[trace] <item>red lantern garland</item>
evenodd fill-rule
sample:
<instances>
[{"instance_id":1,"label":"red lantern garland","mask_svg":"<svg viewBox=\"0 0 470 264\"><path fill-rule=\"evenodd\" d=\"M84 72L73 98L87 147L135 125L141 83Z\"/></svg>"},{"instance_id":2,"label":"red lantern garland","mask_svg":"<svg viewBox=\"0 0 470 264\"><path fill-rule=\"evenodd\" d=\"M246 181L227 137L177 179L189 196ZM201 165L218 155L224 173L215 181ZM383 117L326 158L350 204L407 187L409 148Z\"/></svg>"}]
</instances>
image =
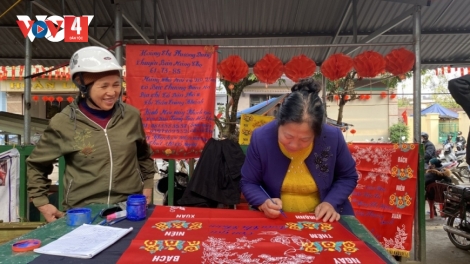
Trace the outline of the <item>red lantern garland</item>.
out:
<instances>
[{"instance_id":1,"label":"red lantern garland","mask_svg":"<svg viewBox=\"0 0 470 264\"><path fill-rule=\"evenodd\" d=\"M272 54L266 54L263 58L256 63L253 69L253 71L258 80L263 83L270 84L275 83L282 75L284 70L284 66L281 60Z\"/></svg>"},{"instance_id":2,"label":"red lantern garland","mask_svg":"<svg viewBox=\"0 0 470 264\"><path fill-rule=\"evenodd\" d=\"M344 98L344 100L349 100L350 98L350 96L349 95L345 95Z\"/></svg>"},{"instance_id":3,"label":"red lantern garland","mask_svg":"<svg viewBox=\"0 0 470 264\"><path fill-rule=\"evenodd\" d=\"M66 100L70 103L72 103L74 100L74 98L70 96L69 97L68 96Z\"/></svg>"},{"instance_id":4,"label":"red lantern garland","mask_svg":"<svg viewBox=\"0 0 470 264\"><path fill-rule=\"evenodd\" d=\"M397 95L394 93L393 92L390 96L391 99L395 99Z\"/></svg>"},{"instance_id":5,"label":"red lantern garland","mask_svg":"<svg viewBox=\"0 0 470 264\"><path fill-rule=\"evenodd\" d=\"M339 53L331 56L322 64L321 69L322 74L327 78L332 81L345 77L350 70L352 69L353 65L353 61L349 56Z\"/></svg>"},{"instance_id":6,"label":"red lantern garland","mask_svg":"<svg viewBox=\"0 0 470 264\"><path fill-rule=\"evenodd\" d=\"M50 96L48 99L48 101L52 103L55 99L53 96Z\"/></svg>"},{"instance_id":7,"label":"red lantern garland","mask_svg":"<svg viewBox=\"0 0 470 264\"><path fill-rule=\"evenodd\" d=\"M415 57L414 53L403 48L398 48L400 49L395 49L385 56L386 64L386 70L396 76L399 75L404 74L408 72L412 69L415 62Z\"/></svg>"},{"instance_id":8,"label":"red lantern garland","mask_svg":"<svg viewBox=\"0 0 470 264\"><path fill-rule=\"evenodd\" d=\"M284 70L287 77L295 82L299 82L299 79L312 76L316 69L316 64L313 60L302 54L303 55L296 56L291 59L287 64L286 62L285 68Z\"/></svg>"},{"instance_id":9,"label":"red lantern garland","mask_svg":"<svg viewBox=\"0 0 470 264\"><path fill-rule=\"evenodd\" d=\"M236 55L232 55L222 61L218 66L218 70L221 74L221 78L228 81L232 83L237 83L246 76L247 76L248 72L248 66L247 64L240 56Z\"/></svg>"},{"instance_id":10,"label":"red lantern garland","mask_svg":"<svg viewBox=\"0 0 470 264\"><path fill-rule=\"evenodd\" d=\"M60 103L63 101L63 97L59 96L55 99Z\"/></svg>"},{"instance_id":11,"label":"red lantern garland","mask_svg":"<svg viewBox=\"0 0 470 264\"><path fill-rule=\"evenodd\" d=\"M48 96L42 96L42 98L41 98L43 102L47 102L49 98Z\"/></svg>"},{"instance_id":12,"label":"red lantern garland","mask_svg":"<svg viewBox=\"0 0 470 264\"><path fill-rule=\"evenodd\" d=\"M387 93L383 91L382 93L381 91L380 97L383 99L387 97Z\"/></svg>"},{"instance_id":13,"label":"red lantern garland","mask_svg":"<svg viewBox=\"0 0 470 264\"><path fill-rule=\"evenodd\" d=\"M350 133L354 135L356 132L356 130L355 129L351 129L350 132Z\"/></svg>"},{"instance_id":14,"label":"red lantern garland","mask_svg":"<svg viewBox=\"0 0 470 264\"><path fill-rule=\"evenodd\" d=\"M365 95L365 100L369 100L371 97L371 95Z\"/></svg>"},{"instance_id":15,"label":"red lantern garland","mask_svg":"<svg viewBox=\"0 0 470 264\"><path fill-rule=\"evenodd\" d=\"M39 96L37 95L33 95L35 96L32 96L33 101L37 102L39 100Z\"/></svg>"},{"instance_id":16,"label":"red lantern garland","mask_svg":"<svg viewBox=\"0 0 470 264\"><path fill-rule=\"evenodd\" d=\"M334 95L334 100L337 101L339 100L339 96L338 95Z\"/></svg>"},{"instance_id":17,"label":"red lantern garland","mask_svg":"<svg viewBox=\"0 0 470 264\"><path fill-rule=\"evenodd\" d=\"M353 60L355 69L359 77L365 77L372 78L383 72L386 64L385 60L382 55L377 52L373 51L366 51L356 56Z\"/></svg>"}]
</instances>

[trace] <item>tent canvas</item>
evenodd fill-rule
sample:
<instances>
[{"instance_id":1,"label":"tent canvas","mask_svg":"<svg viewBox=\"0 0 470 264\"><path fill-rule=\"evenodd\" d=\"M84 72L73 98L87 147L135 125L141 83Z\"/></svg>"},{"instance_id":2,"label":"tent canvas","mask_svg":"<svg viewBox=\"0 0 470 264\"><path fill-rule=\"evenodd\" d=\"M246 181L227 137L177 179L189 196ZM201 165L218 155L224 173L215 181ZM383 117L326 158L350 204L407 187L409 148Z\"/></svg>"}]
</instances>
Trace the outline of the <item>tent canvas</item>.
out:
<instances>
[{"instance_id":1,"label":"tent canvas","mask_svg":"<svg viewBox=\"0 0 470 264\"><path fill-rule=\"evenodd\" d=\"M457 113L446 108L437 103L434 104L426 108L421 111L421 115L425 115L431 113L437 113L439 114L439 118L456 119L458 119L458 113Z\"/></svg>"}]
</instances>

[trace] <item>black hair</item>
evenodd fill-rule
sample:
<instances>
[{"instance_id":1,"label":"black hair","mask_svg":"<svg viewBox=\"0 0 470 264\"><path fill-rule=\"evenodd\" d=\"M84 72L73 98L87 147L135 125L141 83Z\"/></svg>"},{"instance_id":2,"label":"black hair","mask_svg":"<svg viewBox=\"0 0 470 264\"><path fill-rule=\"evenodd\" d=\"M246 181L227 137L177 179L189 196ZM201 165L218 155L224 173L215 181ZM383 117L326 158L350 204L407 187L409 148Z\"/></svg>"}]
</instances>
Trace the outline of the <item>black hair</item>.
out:
<instances>
[{"instance_id":1,"label":"black hair","mask_svg":"<svg viewBox=\"0 0 470 264\"><path fill-rule=\"evenodd\" d=\"M316 136L321 134L324 117L324 107L319 94L322 85L311 78L302 79L291 88L291 92L284 100L277 115L278 127L287 123L300 123L307 122L310 126Z\"/></svg>"}]
</instances>

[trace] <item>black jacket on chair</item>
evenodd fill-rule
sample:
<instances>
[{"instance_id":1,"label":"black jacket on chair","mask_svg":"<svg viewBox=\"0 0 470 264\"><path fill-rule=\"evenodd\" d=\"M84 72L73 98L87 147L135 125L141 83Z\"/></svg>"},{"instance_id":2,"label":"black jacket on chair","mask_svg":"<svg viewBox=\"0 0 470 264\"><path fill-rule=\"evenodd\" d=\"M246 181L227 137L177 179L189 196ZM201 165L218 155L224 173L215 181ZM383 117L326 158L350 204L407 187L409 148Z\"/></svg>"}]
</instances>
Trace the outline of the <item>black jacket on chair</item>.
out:
<instances>
[{"instance_id":1,"label":"black jacket on chair","mask_svg":"<svg viewBox=\"0 0 470 264\"><path fill-rule=\"evenodd\" d=\"M239 144L231 140L216 140L211 138L206 144L197 163L194 173L191 177L183 196L178 202L179 205L185 206L208 207L217 207L219 203L226 205L234 205L239 203L241 192L239 184L241 177L241 168L245 160L245 156Z\"/></svg>"}]
</instances>

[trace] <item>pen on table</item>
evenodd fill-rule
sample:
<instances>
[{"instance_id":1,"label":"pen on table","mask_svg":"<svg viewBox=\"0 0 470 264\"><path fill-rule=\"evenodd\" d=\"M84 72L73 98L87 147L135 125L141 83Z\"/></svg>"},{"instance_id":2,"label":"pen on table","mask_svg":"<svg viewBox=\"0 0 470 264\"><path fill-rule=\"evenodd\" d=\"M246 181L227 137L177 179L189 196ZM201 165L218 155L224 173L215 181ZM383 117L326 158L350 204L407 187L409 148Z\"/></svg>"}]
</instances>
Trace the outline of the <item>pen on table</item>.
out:
<instances>
[{"instance_id":1,"label":"pen on table","mask_svg":"<svg viewBox=\"0 0 470 264\"><path fill-rule=\"evenodd\" d=\"M272 203L276 204L269 195L264 189L261 185L260 188L264 193L265 193L268 198L269 199L270 199ZM282 209L280 209L280 213L286 218L287 218L287 216Z\"/></svg>"},{"instance_id":2,"label":"pen on table","mask_svg":"<svg viewBox=\"0 0 470 264\"><path fill-rule=\"evenodd\" d=\"M117 218L113 220L107 224L109 226L117 223L121 221L126 219L128 217L120 217L122 218Z\"/></svg>"}]
</instances>

